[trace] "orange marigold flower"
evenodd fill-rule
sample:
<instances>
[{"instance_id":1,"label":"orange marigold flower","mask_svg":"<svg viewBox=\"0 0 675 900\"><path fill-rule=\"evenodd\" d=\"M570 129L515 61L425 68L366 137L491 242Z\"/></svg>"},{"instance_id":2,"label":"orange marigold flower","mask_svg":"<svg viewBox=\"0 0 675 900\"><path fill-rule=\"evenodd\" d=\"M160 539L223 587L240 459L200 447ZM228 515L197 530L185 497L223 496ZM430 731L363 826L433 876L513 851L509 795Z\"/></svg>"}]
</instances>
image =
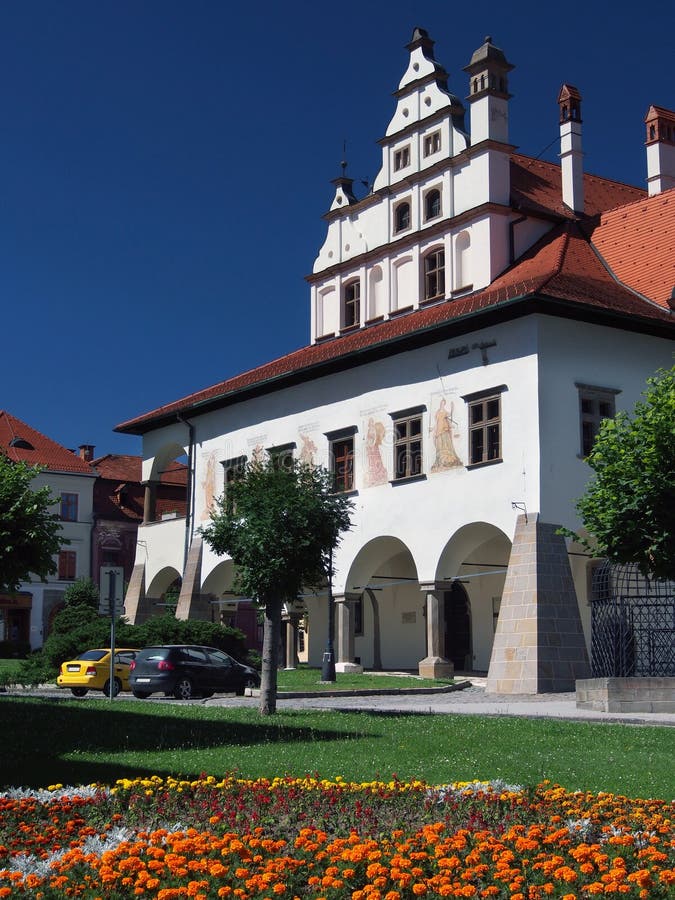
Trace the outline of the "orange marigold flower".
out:
<instances>
[{"instance_id":1,"label":"orange marigold flower","mask_svg":"<svg viewBox=\"0 0 675 900\"><path fill-rule=\"evenodd\" d=\"M427 887L424 883L420 882L415 882L412 886L412 891L415 896L421 896L427 893Z\"/></svg>"}]
</instances>

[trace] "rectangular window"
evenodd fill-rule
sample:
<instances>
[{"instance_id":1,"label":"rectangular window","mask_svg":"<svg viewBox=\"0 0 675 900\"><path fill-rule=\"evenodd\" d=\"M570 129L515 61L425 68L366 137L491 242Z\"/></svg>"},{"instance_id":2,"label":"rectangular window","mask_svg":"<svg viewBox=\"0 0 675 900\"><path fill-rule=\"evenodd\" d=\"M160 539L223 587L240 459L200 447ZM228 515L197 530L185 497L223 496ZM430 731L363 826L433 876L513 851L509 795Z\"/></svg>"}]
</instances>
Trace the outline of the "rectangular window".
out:
<instances>
[{"instance_id":1,"label":"rectangular window","mask_svg":"<svg viewBox=\"0 0 675 900\"><path fill-rule=\"evenodd\" d=\"M613 389L609 389L580 384L576 383L579 393L581 455L585 458L590 455L601 424L604 419L615 417L615 397L620 391Z\"/></svg>"},{"instance_id":2,"label":"rectangular window","mask_svg":"<svg viewBox=\"0 0 675 900\"><path fill-rule=\"evenodd\" d=\"M353 281L345 286L344 291L344 328L355 326L360 323L360 281Z\"/></svg>"},{"instance_id":3,"label":"rectangular window","mask_svg":"<svg viewBox=\"0 0 675 900\"><path fill-rule=\"evenodd\" d=\"M422 475L422 410L412 410L407 414L392 414L394 431L394 481Z\"/></svg>"},{"instance_id":4,"label":"rectangular window","mask_svg":"<svg viewBox=\"0 0 675 900\"><path fill-rule=\"evenodd\" d=\"M61 494L60 511L60 519L63 521L67 521L76 522L78 518L78 494L62 492Z\"/></svg>"},{"instance_id":5,"label":"rectangular window","mask_svg":"<svg viewBox=\"0 0 675 900\"><path fill-rule=\"evenodd\" d=\"M468 403L469 419L469 459L471 465L497 461L501 461L501 394L485 397Z\"/></svg>"},{"instance_id":6,"label":"rectangular window","mask_svg":"<svg viewBox=\"0 0 675 900\"><path fill-rule=\"evenodd\" d=\"M439 151L441 147L441 135L440 130L424 137L423 152L424 156L427 157Z\"/></svg>"},{"instance_id":7,"label":"rectangular window","mask_svg":"<svg viewBox=\"0 0 675 900\"><path fill-rule=\"evenodd\" d=\"M290 471L293 467L294 459L293 453L296 448L296 442L271 448L267 451L276 469L285 469Z\"/></svg>"},{"instance_id":8,"label":"rectangular window","mask_svg":"<svg viewBox=\"0 0 675 900\"><path fill-rule=\"evenodd\" d=\"M227 511L232 512L234 508L231 492L231 486L243 477L247 461L244 455L239 457L224 461L222 463L224 470L224 489L223 491L225 499Z\"/></svg>"},{"instance_id":9,"label":"rectangular window","mask_svg":"<svg viewBox=\"0 0 675 900\"><path fill-rule=\"evenodd\" d=\"M410 149L408 145L395 151L394 156L394 171L398 171L409 166L410 162Z\"/></svg>"},{"instance_id":10,"label":"rectangular window","mask_svg":"<svg viewBox=\"0 0 675 900\"><path fill-rule=\"evenodd\" d=\"M354 440L352 436L334 440L330 442L330 456L331 472L333 476L333 486L336 493L354 490Z\"/></svg>"},{"instance_id":11,"label":"rectangular window","mask_svg":"<svg viewBox=\"0 0 675 900\"><path fill-rule=\"evenodd\" d=\"M427 254L424 258L424 300L430 300L444 298L445 294L444 261L444 249L438 249Z\"/></svg>"},{"instance_id":12,"label":"rectangular window","mask_svg":"<svg viewBox=\"0 0 675 900\"><path fill-rule=\"evenodd\" d=\"M76 576L76 571L77 555L75 551L69 551L63 550L59 552L58 563L58 576L59 580L75 580Z\"/></svg>"}]
</instances>

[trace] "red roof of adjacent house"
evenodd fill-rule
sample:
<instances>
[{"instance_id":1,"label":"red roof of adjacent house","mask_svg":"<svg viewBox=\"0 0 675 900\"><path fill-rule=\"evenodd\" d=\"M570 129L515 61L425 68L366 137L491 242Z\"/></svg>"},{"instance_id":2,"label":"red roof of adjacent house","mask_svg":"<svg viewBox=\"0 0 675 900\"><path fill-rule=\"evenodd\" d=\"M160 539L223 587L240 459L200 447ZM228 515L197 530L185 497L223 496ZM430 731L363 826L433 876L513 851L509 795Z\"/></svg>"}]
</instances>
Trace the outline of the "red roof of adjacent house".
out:
<instances>
[{"instance_id":1,"label":"red roof of adjacent house","mask_svg":"<svg viewBox=\"0 0 675 900\"><path fill-rule=\"evenodd\" d=\"M17 462L22 461L32 465L40 465L52 471L64 472L94 476L91 466L72 451L67 449L4 410L0 410L0 450L10 459Z\"/></svg>"},{"instance_id":2,"label":"red roof of adjacent house","mask_svg":"<svg viewBox=\"0 0 675 900\"><path fill-rule=\"evenodd\" d=\"M599 223L592 232L592 242L614 273L623 283L656 301L665 308L669 308L669 300L675 287L675 188L601 214Z\"/></svg>"},{"instance_id":3,"label":"red roof of adjacent house","mask_svg":"<svg viewBox=\"0 0 675 900\"><path fill-rule=\"evenodd\" d=\"M133 455L108 454L91 461L90 465L95 468L101 478L122 483L142 483L142 457ZM173 460L161 474L160 483L165 484L187 485L187 465Z\"/></svg>"}]
</instances>

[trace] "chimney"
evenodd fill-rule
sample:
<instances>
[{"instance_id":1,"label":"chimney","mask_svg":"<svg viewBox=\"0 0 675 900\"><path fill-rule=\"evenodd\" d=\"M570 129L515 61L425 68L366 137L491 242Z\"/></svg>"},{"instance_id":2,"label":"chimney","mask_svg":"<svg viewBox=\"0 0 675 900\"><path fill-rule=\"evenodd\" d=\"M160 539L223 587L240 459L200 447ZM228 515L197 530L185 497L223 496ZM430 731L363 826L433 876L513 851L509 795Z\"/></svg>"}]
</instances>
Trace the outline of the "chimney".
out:
<instances>
[{"instance_id":1,"label":"chimney","mask_svg":"<svg viewBox=\"0 0 675 900\"><path fill-rule=\"evenodd\" d=\"M655 195L675 186L675 112L653 105L649 109L645 118L646 130L647 165L647 180L649 196Z\"/></svg>"},{"instance_id":2,"label":"chimney","mask_svg":"<svg viewBox=\"0 0 675 900\"><path fill-rule=\"evenodd\" d=\"M94 445L89 445L83 444L79 446L79 455L80 459L86 462L90 462L93 460L95 447Z\"/></svg>"},{"instance_id":3,"label":"chimney","mask_svg":"<svg viewBox=\"0 0 675 900\"><path fill-rule=\"evenodd\" d=\"M560 150L563 202L574 212L581 215L584 211L583 158L581 146L581 95L576 87L564 83L559 92L558 101L560 109Z\"/></svg>"}]
</instances>

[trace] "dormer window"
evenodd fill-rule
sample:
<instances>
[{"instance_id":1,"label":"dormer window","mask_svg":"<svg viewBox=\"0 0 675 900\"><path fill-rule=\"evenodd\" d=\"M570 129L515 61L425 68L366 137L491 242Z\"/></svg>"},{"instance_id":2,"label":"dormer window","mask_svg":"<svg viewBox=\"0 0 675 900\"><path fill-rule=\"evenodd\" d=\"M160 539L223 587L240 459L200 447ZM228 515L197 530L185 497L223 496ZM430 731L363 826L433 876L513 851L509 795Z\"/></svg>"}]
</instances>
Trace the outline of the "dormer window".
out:
<instances>
[{"instance_id":1,"label":"dormer window","mask_svg":"<svg viewBox=\"0 0 675 900\"><path fill-rule=\"evenodd\" d=\"M440 248L429 253L424 257L424 299L427 301L441 299L445 298L445 280L444 249Z\"/></svg>"},{"instance_id":2,"label":"dormer window","mask_svg":"<svg viewBox=\"0 0 675 900\"><path fill-rule=\"evenodd\" d=\"M441 192L437 189L431 189L425 196L425 221L435 218L441 215Z\"/></svg>"},{"instance_id":3,"label":"dormer window","mask_svg":"<svg viewBox=\"0 0 675 900\"><path fill-rule=\"evenodd\" d=\"M410 202L405 201L398 204L395 209L395 225L394 229L395 233L403 231L410 228L411 220Z\"/></svg>"},{"instance_id":4,"label":"dormer window","mask_svg":"<svg viewBox=\"0 0 675 900\"><path fill-rule=\"evenodd\" d=\"M410 164L410 146L405 146L394 152L394 171L399 171L409 166Z\"/></svg>"},{"instance_id":5,"label":"dormer window","mask_svg":"<svg viewBox=\"0 0 675 900\"><path fill-rule=\"evenodd\" d=\"M423 152L424 157L427 157L437 152L441 149L441 135L440 130L424 137Z\"/></svg>"},{"instance_id":6,"label":"dormer window","mask_svg":"<svg viewBox=\"0 0 675 900\"><path fill-rule=\"evenodd\" d=\"M343 304L343 327L348 328L360 324L360 280L354 280L345 285L343 295L344 299Z\"/></svg>"}]
</instances>

